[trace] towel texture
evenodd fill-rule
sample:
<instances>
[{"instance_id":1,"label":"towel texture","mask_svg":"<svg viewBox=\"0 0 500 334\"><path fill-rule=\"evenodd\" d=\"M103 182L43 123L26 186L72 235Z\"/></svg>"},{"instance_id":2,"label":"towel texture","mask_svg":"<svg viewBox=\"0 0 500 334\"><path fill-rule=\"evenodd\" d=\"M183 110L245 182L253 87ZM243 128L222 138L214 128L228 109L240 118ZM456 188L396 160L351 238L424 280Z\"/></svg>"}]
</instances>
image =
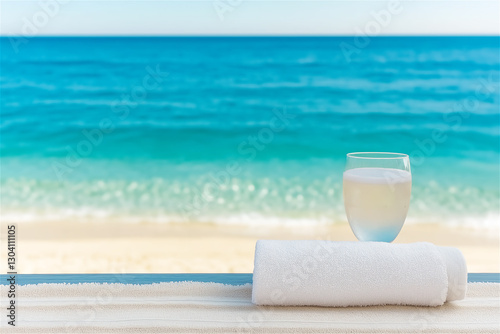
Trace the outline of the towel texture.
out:
<instances>
[{"instance_id":1,"label":"towel texture","mask_svg":"<svg viewBox=\"0 0 500 334\"><path fill-rule=\"evenodd\" d=\"M500 311L500 284L488 283L469 283L466 299L449 303L437 308L406 306L382 306L339 308L311 307L285 307L257 306L251 303L251 285L234 286L212 283L184 282L141 285L115 284L46 284L17 286L17 327L7 326L5 314L0 319L0 333L27 333L31 334L46 333L256 333L445 333L500 333L499 315ZM0 286L0 300L3 309L7 302L7 286Z\"/></svg>"},{"instance_id":2,"label":"towel texture","mask_svg":"<svg viewBox=\"0 0 500 334\"><path fill-rule=\"evenodd\" d=\"M438 306L447 301L464 299L467 285L467 271L464 258L458 249L447 247L439 247L429 243L395 244L376 242L341 242L308 240L304 241L260 240L256 245L253 281L252 302L258 305L295 305L338 306L399 305Z\"/></svg>"}]
</instances>

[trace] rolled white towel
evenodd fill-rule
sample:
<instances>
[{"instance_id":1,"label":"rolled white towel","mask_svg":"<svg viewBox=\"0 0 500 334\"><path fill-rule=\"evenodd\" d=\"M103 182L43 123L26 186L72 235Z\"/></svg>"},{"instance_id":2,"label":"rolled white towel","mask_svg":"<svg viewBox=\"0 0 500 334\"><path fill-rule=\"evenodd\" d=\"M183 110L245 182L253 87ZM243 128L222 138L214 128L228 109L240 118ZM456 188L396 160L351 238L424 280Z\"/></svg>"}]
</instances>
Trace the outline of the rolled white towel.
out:
<instances>
[{"instance_id":1,"label":"rolled white towel","mask_svg":"<svg viewBox=\"0 0 500 334\"><path fill-rule=\"evenodd\" d=\"M424 242L408 244L395 244L379 242L344 242L309 240L304 241L260 240L256 244L252 294L252 303L259 305L284 305L349 306L360 306L394 304L402 305L437 306L447 301L459 300L465 297L467 282L467 268L462 253L456 248L440 247Z\"/></svg>"}]
</instances>

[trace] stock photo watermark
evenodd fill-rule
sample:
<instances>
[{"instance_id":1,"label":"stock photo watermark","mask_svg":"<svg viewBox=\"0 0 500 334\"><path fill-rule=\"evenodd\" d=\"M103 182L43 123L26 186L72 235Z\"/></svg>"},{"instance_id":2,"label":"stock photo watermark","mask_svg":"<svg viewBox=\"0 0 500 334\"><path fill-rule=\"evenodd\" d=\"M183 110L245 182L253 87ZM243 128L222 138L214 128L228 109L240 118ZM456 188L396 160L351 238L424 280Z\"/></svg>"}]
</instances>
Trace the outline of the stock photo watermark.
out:
<instances>
[{"instance_id":1,"label":"stock photo watermark","mask_svg":"<svg viewBox=\"0 0 500 334\"><path fill-rule=\"evenodd\" d=\"M481 77L473 95L470 95L450 107L442 116L443 123L441 128L437 128L433 130L431 136L423 139L415 139L414 142L417 148L410 153L412 165L419 166L423 164L427 158L435 153L439 145L444 144L449 138L448 133L453 130L457 130L462 126L464 119L468 119L471 115L471 113L476 111L480 104L490 98L496 93L498 93L499 85L499 78L494 78L495 72L491 71L486 79Z\"/></svg>"},{"instance_id":2,"label":"stock photo watermark","mask_svg":"<svg viewBox=\"0 0 500 334\"><path fill-rule=\"evenodd\" d=\"M354 27L355 36L351 42L341 42L339 46L345 59L348 63L352 62L353 58L361 53L361 51L369 46L371 42L371 37L375 37L380 35L386 27L390 25L394 17L401 14L404 8L401 1L390 1L385 8L378 11L371 11L370 15L372 19L364 24L362 27L358 26Z\"/></svg>"},{"instance_id":3,"label":"stock photo watermark","mask_svg":"<svg viewBox=\"0 0 500 334\"><path fill-rule=\"evenodd\" d=\"M226 16L230 13L231 13L241 5L244 1L245 0L216 0L212 2L212 3L214 10L218 16L221 21L224 21Z\"/></svg>"},{"instance_id":4,"label":"stock photo watermark","mask_svg":"<svg viewBox=\"0 0 500 334\"><path fill-rule=\"evenodd\" d=\"M266 147L272 143L278 133L283 132L298 115L289 112L284 107L282 110L276 109L272 110L273 116L270 120L267 126L260 129L255 135L251 135L237 145L237 152L241 158L238 160L234 160L226 164L225 168L214 173L210 173L210 182L206 183L201 189L197 189L197 193L188 204L181 205L181 209L185 218L188 219L201 213L202 209L216 198L222 189L228 185L232 177L236 177L242 172L243 164L254 160Z\"/></svg>"},{"instance_id":5,"label":"stock photo watermark","mask_svg":"<svg viewBox=\"0 0 500 334\"><path fill-rule=\"evenodd\" d=\"M34 14L29 17L23 16L21 26L21 35L10 36L9 39L11 45L15 53L19 52L21 46L29 43L29 39L38 36L41 32L50 22L53 19L60 13L61 7L69 3L69 0L48 0L46 1L40 1L37 3L39 8Z\"/></svg>"},{"instance_id":6,"label":"stock photo watermark","mask_svg":"<svg viewBox=\"0 0 500 334\"><path fill-rule=\"evenodd\" d=\"M96 320L98 313L104 310L117 298L127 285L133 284L133 282L128 281L123 273L116 273L111 275L113 283L107 283L98 285L99 290L98 292L85 300L85 306L81 309L78 310L78 320L66 322L64 326L66 333L76 333L81 331L81 327L88 323Z\"/></svg>"},{"instance_id":7,"label":"stock photo watermark","mask_svg":"<svg viewBox=\"0 0 500 334\"><path fill-rule=\"evenodd\" d=\"M17 271L17 264L16 260L17 256L17 250L16 245L17 241L16 237L17 231L15 224L11 224L7 226L7 274L8 278L6 279L8 284L7 295L8 301L7 314L8 322L7 320L8 325L12 326L16 326L16 299L17 277L16 279Z\"/></svg>"},{"instance_id":8,"label":"stock photo watermark","mask_svg":"<svg viewBox=\"0 0 500 334\"><path fill-rule=\"evenodd\" d=\"M286 293L295 291L303 286L304 282L309 278L322 263L331 260L332 255L334 255L336 246L333 242L329 241L333 239L331 235L327 235L323 240L316 239L316 245L312 253L301 259L300 263L295 263L288 271L284 273L282 277L275 277L282 285L282 287L273 289L270 293L268 302L265 304L274 305L285 305L287 298ZM249 313L246 318L238 317L237 319L239 324L238 328L238 332L247 332L259 327L263 324L264 320L271 317L279 312L279 308L274 307L259 306L257 310Z\"/></svg>"},{"instance_id":9,"label":"stock photo watermark","mask_svg":"<svg viewBox=\"0 0 500 334\"><path fill-rule=\"evenodd\" d=\"M129 115L131 110L137 108L139 104L145 100L149 93L159 88L169 73L161 71L159 63L155 67L147 66L145 69L146 73L143 78L140 85L135 86L126 93L122 94L119 99L115 100L111 105L112 117L105 117L100 120L97 128L81 130L82 139L75 146L67 145L65 149L67 153L63 161L53 161L52 168L58 179L62 181L65 176L81 165L85 158L90 156L97 147L102 144L106 135L111 133L116 129L117 123L126 119Z\"/></svg>"}]
</instances>

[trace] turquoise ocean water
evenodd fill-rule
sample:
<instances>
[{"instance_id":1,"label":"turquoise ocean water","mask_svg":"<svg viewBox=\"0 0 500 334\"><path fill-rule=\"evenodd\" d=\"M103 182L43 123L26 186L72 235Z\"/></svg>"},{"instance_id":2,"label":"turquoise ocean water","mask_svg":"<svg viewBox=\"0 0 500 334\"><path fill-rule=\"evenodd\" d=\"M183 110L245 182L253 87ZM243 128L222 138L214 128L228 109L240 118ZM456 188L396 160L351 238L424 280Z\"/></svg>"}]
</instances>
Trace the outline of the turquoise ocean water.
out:
<instances>
[{"instance_id":1,"label":"turquoise ocean water","mask_svg":"<svg viewBox=\"0 0 500 334\"><path fill-rule=\"evenodd\" d=\"M369 45L346 58L340 45L354 42L353 37L333 38L32 38L14 50L8 38L1 38L0 97L1 215L3 221L62 221L185 222L241 223L258 226L273 224L322 224L346 221L342 200L342 175L346 152L387 151L411 154L413 179L412 201L408 221L471 225L479 228L499 226L499 148L500 144L499 85L500 46L498 37L414 37L372 38Z\"/></svg>"}]
</instances>

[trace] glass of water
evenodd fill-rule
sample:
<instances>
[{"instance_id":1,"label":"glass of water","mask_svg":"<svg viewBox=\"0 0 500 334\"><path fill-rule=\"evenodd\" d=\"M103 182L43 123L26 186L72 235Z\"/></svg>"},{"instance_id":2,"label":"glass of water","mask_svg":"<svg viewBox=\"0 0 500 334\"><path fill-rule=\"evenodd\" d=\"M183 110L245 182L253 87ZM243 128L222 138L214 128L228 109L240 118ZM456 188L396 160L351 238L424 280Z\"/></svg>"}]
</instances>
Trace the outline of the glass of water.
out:
<instances>
[{"instance_id":1,"label":"glass of water","mask_svg":"<svg viewBox=\"0 0 500 334\"><path fill-rule=\"evenodd\" d=\"M392 242L400 232L406 218L410 201L412 180L409 159L408 155L399 153L372 152L348 153L343 176L343 194L346 213L350 226L357 239L361 241L375 241Z\"/></svg>"}]
</instances>

